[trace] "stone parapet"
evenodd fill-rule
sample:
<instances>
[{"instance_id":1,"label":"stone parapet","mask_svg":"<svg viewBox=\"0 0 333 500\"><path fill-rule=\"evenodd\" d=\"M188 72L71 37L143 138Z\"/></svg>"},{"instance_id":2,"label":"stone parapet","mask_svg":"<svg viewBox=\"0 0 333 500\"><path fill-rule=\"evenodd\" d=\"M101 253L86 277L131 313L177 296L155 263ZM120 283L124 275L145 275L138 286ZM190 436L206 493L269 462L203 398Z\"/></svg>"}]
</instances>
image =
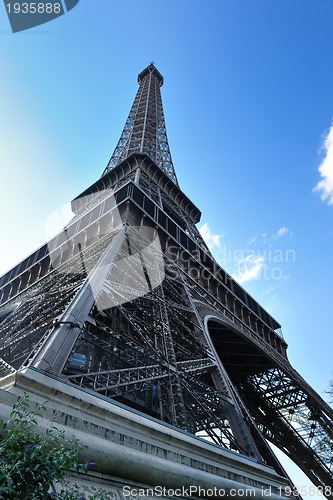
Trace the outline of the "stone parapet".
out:
<instances>
[{"instance_id":1,"label":"stone parapet","mask_svg":"<svg viewBox=\"0 0 333 500\"><path fill-rule=\"evenodd\" d=\"M234 453L126 407L119 403L74 386L59 378L54 377L31 368L2 380L0 395L0 419L7 419L10 411L18 396L27 393L33 409L43 402L47 401L47 410L39 420L38 429L43 435L51 419L55 421L58 428L69 436L77 438L83 449L83 460L97 462L96 471L80 476L73 475L72 480L82 485L86 484L109 491L111 498L197 498L201 497L220 498L224 496L266 498L276 500L284 498L283 491L288 484L285 478L278 476L273 469L240 454ZM147 496L142 495L148 489L151 494Z\"/></svg>"}]
</instances>

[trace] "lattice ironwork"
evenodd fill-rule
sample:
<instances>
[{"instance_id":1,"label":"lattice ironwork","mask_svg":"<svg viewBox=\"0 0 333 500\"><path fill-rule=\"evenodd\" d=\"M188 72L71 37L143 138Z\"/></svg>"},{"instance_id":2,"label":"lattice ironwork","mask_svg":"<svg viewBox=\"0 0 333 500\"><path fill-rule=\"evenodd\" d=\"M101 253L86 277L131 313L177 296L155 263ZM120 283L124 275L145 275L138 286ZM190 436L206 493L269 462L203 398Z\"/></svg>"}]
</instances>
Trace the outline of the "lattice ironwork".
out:
<instances>
[{"instance_id":1,"label":"lattice ironwork","mask_svg":"<svg viewBox=\"0 0 333 500\"><path fill-rule=\"evenodd\" d=\"M133 153L146 153L177 186L178 184L177 178L172 160L168 142L160 88L163 84L163 78L152 63L138 76L139 88L125 125L122 134L103 174L104 175Z\"/></svg>"},{"instance_id":2,"label":"lattice ironwork","mask_svg":"<svg viewBox=\"0 0 333 500\"><path fill-rule=\"evenodd\" d=\"M83 284L88 278L92 270L98 261L102 253L115 236L111 233L96 245L88 247L84 250L69 258L66 263L58 266L50 258L48 274L43 278L39 280L25 291L16 296L0 308L0 374L4 376L30 362L34 354L42 344L46 341L49 334L53 330L55 320L59 318L73 300Z\"/></svg>"},{"instance_id":3,"label":"lattice ironwork","mask_svg":"<svg viewBox=\"0 0 333 500\"><path fill-rule=\"evenodd\" d=\"M118 400L192 433L205 433L218 444L226 446L235 451L256 456L255 443L250 444L250 431L244 427L244 436L241 440L235 433L234 413L238 411L231 392L223 392L216 382L214 372L220 370L205 339L202 327L197 320L180 275L180 270L169 262L165 269L164 283L156 287L143 296L126 303L100 311L95 308L89 313L95 325L87 324L68 359L64 372L72 382ZM124 276L120 278L112 269L103 288L108 294L109 299L113 304L118 299ZM138 271L135 260L130 260L126 270L137 286L137 290L130 290L135 296L143 288L142 277L146 274ZM159 260L158 249L152 245L150 259L144 259L147 263ZM131 228L130 239L138 243L140 236ZM116 259L124 260L125 244Z\"/></svg>"},{"instance_id":4,"label":"lattice ironwork","mask_svg":"<svg viewBox=\"0 0 333 500\"><path fill-rule=\"evenodd\" d=\"M305 390L293 381L291 377L278 367L273 367L259 374L250 376L242 383L243 395L249 402L263 433L277 446L299 465L304 472L310 473L313 481L318 485L323 486L322 479L324 473L328 479L333 476L333 434L332 417L326 413L327 408L319 405L317 400ZM274 420L270 422L270 415L274 414Z\"/></svg>"}]
</instances>

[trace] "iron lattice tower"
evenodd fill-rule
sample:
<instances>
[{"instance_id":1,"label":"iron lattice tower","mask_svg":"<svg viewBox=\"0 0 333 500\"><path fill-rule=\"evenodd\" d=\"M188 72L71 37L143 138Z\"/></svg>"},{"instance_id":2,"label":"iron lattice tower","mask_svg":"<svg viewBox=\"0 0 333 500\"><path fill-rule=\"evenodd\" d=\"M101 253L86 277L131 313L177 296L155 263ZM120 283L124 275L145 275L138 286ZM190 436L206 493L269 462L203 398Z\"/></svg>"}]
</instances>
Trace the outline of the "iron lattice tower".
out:
<instances>
[{"instance_id":1,"label":"iron lattice tower","mask_svg":"<svg viewBox=\"0 0 333 500\"><path fill-rule=\"evenodd\" d=\"M111 158L103 174L103 176L123 160L124 160L133 153L146 153L173 181L178 187L178 182L172 160L167 137L163 108L160 89L164 81L163 77L152 64L138 75L139 88L120 138Z\"/></svg>"},{"instance_id":2,"label":"iron lattice tower","mask_svg":"<svg viewBox=\"0 0 333 500\"><path fill-rule=\"evenodd\" d=\"M63 378L73 384L126 405L235 452L274 467L278 474L285 476L284 471L267 444L267 440L279 447L325 492L333 487L332 410L292 367L286 355L287 345L279 333L280 324L222 269L212 256L196 227L201 213L179 188L168 145L160 89L164 79L152 63L138 76L139 88L121 137L102 177L72 202L74 217L64 230L0 278L0 378L29 367Z\"/></svg>"}]
</instances>

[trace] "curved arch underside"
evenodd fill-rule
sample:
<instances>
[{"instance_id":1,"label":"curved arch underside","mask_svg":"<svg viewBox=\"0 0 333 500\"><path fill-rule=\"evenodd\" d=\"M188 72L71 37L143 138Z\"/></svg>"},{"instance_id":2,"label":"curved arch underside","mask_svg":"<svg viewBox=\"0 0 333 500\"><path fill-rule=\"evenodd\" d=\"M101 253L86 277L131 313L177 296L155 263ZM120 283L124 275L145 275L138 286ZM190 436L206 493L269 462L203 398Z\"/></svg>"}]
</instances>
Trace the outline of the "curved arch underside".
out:
<instances>
[{"instance_id":1,"label":"curved arch underside","mask_svg":"<svg viewBox=\"0 0 333 500\"><path fill-rule=\"evenodd\" d=\"M231 328L217 318L208 320L208 330L217 353L246 407L251 414L263 435L292 459L311 480L317 485L332 484L332 464L333 460L332 437L332 410L319 396L314 397L313 392L305 381L301 382L299 375L295 376L295 372L292 367L281 366L278 359L267 356L266 352L255 346L239 332Z\"/></svg>"}]
</instances>

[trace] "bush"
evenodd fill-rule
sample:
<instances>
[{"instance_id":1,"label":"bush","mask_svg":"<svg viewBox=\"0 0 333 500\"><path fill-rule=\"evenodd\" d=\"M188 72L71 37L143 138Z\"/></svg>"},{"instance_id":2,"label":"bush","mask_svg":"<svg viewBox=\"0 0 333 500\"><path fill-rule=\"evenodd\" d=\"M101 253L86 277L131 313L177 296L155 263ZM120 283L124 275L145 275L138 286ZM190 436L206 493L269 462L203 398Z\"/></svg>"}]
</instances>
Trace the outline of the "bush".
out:
<instances>
[{"instance_id":1,"label":"bush","mask_svg":"<svg viewBox=\"0 0 333 500\"><path fill-rule=\"evenodd\" d=\"M14 405L8 421L1 424L0 430L1 434L0 447L0 499L9 500L43 500L56 499L71 500L106 499L110 496L102 491L87 496L77 487L69 487L67 481L72 470L86 472L89 468L97 465L93 462L82 465L79 460L81 450L75 437L70 439L66 438L63 432L59 431L54 422L51 420L44 436L39 435L35 432L38 425L37 419L38 413L29 410L29 399L26 394ZM44 403L39 407L39 411L45 411L46 407Z\"/></svg>"}]
</instances>

